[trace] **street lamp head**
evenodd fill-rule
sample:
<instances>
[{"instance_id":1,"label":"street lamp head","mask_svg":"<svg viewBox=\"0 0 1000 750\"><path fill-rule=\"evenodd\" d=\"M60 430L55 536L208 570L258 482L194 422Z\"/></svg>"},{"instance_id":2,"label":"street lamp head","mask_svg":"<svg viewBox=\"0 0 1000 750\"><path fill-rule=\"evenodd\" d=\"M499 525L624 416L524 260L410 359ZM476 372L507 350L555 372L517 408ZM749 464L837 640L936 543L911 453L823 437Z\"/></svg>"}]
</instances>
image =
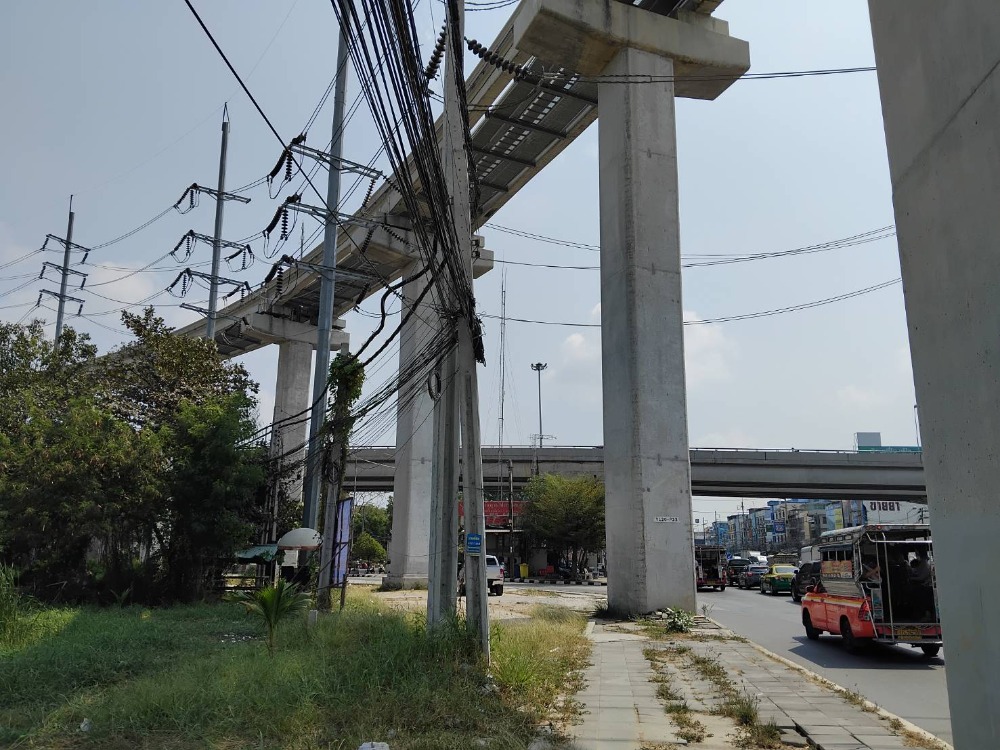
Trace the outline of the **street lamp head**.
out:
<instances>
[{"instance_id":1,"label":"street lamp head","mask_svg":"<svg viewBox=\"0 0 1000 750\"><path fill-rule=\"evenodd\" d=\"M531 364L531 369L537 372L541 372L543 370L547 369L548 364L539 362L537 363Z\"/></svg>"}]
</instances>

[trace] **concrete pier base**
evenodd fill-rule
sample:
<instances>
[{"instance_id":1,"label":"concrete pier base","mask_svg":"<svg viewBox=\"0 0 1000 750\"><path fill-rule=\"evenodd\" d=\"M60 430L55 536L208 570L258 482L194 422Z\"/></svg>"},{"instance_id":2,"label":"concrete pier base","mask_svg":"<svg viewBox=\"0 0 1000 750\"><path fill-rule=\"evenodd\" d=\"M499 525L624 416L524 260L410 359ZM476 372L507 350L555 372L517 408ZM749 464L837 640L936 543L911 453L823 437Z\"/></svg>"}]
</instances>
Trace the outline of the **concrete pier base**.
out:
<instances>
[{"instance_id":1,"label":"concrete pier base","mask_svg":"<svg viewBox=\"0 0 1000 750\"><path fill-rule=\"evenodd\" d=\"M643 613L667 606L696 610L683 337L673 65L670 58L626 47L618 52L604 73L623 76L649 75L664 82L638 85L602 84L599 89L599 128L601 240L601 290L608 590L610 606L632 613Z\"/></svg>"},{"instance_id":2,"label":"concrete pier base","mask_svg":"<svg viewBox=\"0 0 1000 750\"><path fill-rule=\"evenodd\" d=\"M916 395L918 404L947 667L946 671L955 750L1000 747L1000 645L994 629L1000 618L1000 584L995 576L980 573L993 567L1000 526L998 436L1000 432L1000 95L1000 5L994 0L944 4L927 0L869 0L869 4L883 110Z\"/></svg>"},{"instance_id":3,"label":"concrete pier base","mask_svg":"<svg viewBox=\"0 0 1000 750\"><path fill-rule=\"evenodd\" d=\"M388 586L407 588L426 586L428 578L428 541L430 530L432 483L432 459L434 439L433 401L430 396L426 378L418 378L399 393L396 441L397 451L393 498L392 534L389 549L390 568L385 582ZM426 305L422 305L423 310L412 316L401 332L399 357L400 371L410 368L414 356L434 337L436 314ZM426 288L427 280L424 276L405 285L403 291L406 308L410 310L419 294ZM406 275L411 275L419 269L416 263L407 270Z\"/></svg>"}]
</instances>

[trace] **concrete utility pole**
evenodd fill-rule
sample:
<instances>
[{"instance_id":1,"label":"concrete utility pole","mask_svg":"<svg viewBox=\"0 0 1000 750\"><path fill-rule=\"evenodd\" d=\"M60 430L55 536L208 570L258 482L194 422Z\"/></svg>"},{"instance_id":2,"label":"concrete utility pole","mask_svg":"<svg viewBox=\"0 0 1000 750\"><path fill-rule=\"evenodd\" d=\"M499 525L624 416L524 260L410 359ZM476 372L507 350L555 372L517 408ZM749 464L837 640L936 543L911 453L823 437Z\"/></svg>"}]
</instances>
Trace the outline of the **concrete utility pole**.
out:
<instances>
[{"instance_id":1,"label":"concrete utility pole","mask_svg":"<svg viewBox=\"0 0 1000 750\"><path fill-rule=\"evenodd\" d=\"M224 104L219 172L216 197L216 206L213 245L208 315L206 325L206 340L214 341L218 301L219 271L221 256L221 243L225 195L225 179L229 128L228 107Z\"/></svg>"},{"instance_id":2,"label":"concrete utility pole","mask_svg":"<svg viewBox=\"0 0 1000 750\"><path fill-rule=\"evenodd\" d=\"M462 463L464 524L466 539L463 569L465 580L467 626L477 632L484 658L489 664L490 655L485 554L485 528L482 461L480 435L477 364L472 333L472 319L459 319L457 357L461 406ZM472 236L468 152L465 147L467 113L463 110L458 93L459 76L464 78L464 0L457 0L449 7L457 10L457 18L449 19L445 75L445 116L443 161L445 178L448 182L456 233L462 250L469 284L473 279ZM476 534L482 546L478 554L469 544Z\"/></svg>"},{"instance_id":3,"label":"concrete utility pole","mask_svg":"<svg viewBox=\"0 0 1000 750\"><path fill-rule=\"evenodd\" d=\"M68 280L73 229L75 215L72 209L73 195L70 196L67 232L64 243L64 255L62 269L55 330L55 343L58 347L64 323L65 304L67 297Z\"/></svg>"},{"instance_id":4,"label":"concrete utility pole","mask_svg":"<svg viewBox=\"0 0 1000 750\"><path fill-rule=\"evenodd\" d=\"M460 420L458 406L457 353L453 351L442 360L440 373L432 376L432 381L439 385L439 394L433 408L434 440L432 452L432 494L431 498L428 558L428 599L427 612L428 626L432 628L449 621L455 616L457 599L458 535L459 446L458 437Z\"/></svg>"},{"instance_id":5,"label":"concrete utility pole","mask_svg":"<svg viewBox=\"0 0 1000 750\"><path fill-rule=\"evenodd\" d=\"M342 28L339 36L332 130L332 142L330 155L326 204L327 208L324 232L320 295L317 328L317 338L308 449L307 453L304 494L303 526L315 529L318 523L319 496L322 483L320 460L321 449L319 435L325 419L330 362L330 340L333 321L337 245L339 230L337 215L340 196L348 53L346 30ZM339 498L332 498L335 504Z\"/></svg>"}]
</instances>

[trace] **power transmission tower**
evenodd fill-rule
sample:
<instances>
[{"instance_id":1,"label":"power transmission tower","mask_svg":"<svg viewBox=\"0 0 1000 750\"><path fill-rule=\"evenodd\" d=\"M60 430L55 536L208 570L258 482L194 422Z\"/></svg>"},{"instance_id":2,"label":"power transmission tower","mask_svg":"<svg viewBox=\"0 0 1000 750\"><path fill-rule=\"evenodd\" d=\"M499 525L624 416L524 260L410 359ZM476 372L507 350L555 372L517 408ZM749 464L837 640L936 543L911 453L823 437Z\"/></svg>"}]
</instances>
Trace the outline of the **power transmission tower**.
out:
<instances>
[{"instance_id":1,"label":"power transmission tower","mask_svg":"<svg viewBox=\"0 0 1000 750\"><path fill-rule=\"evenodd\" d=\"M65 302L70 301L79 305L77 315L81 314L85 301L67 294L69 277L72 275L80 278L80 290L84 287L88 274L70 268L72 252L76 251L85 253L81 262L85 262L90 250L72 242L75 215L72 209L73 196L70 196L66 238L60 238L50 234L46 236L42 249L47 249L47 244L51 240L62 245L64 249L63 262L61 266L48 262L44 262L38 279L44 279L46 270L51 269L60 274L60 291L57 293L47 289L41 289L36 306L40 306L43 295L48 295L57 299L57 316L54 335L54 341L57 348L64 327L65 309Z\"/></svg>"},{"instance_id":2,"label":"power transmission tower","mask_svg":"<svg viewBox=\"0 0 1000 750\"><path fill-rule=\"evenodd\" d=\"M184 277L189 281L196 277L207 281L210 291L207 309L188 304L181 304L182 308L198 312L206 316L206 340L214 342L217 319L219 289L220 285L231 285L236 290L248 291L249 287L241 282L219 277L222 247L237 250L227 260L243 255L243 268L247 267L247 258L252 259L253 254L249 246L222 240L224 205L225 201L235 201L245 204L250 202L250 198L225 192L225 182L230 122L227 105L224 105L218 181L216 190L193 183L184 193L174 206L179 207L187 199L190 207L180 213L185 213L195 207L200 193L215 197L216 205L214 232L212 238L190 230L181 240L171 254L175 257L182 244L186 244L188 258L194 241L201 241L212 245L211 274L206 274L187 269L170 285L171 290ZM186 283L181 289L186 295L187 287Z\"/></svg>"}]
</instances>

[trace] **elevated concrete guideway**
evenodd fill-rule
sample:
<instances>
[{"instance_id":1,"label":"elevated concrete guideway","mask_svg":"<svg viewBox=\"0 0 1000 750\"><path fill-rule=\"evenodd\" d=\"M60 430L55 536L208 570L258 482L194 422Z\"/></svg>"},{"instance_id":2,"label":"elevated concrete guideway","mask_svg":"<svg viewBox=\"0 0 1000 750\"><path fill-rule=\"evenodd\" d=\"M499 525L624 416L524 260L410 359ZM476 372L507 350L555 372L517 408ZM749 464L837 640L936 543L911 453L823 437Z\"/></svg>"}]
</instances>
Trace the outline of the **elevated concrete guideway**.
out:
<instances>
[{"instance_id":1,"label":"elevated concrete guideway","mask_svg":"<svg viewBox=\"0 0 1000 750\"><path fill-rule=\"evenodd\" d=\"M690 450L692 489L695 496L842 499L888 499L922 501L926 500L922 456L918 453L864 453L840 451L747 450L694 448ZM604 476L604 450L600 447L554 447L537 450L526 447L505 447L502 452L502 463L498 471L498 448L483 446L483 471L486 490L496 489L499 477L506 487L509 475L508 462L512 462L515 488L523 487L534 473L536 454L539 472L578 476ZM395 470L395 449L391 447L360 447L352 450L348 463L347 486L350 490L388 492L393 490Z\"/></svg>"},{"instance_id":2,"label":"elevated concrete guideway","mask_svg":"<svg viewBox=\"0 0 1000 750\"><path fill-rule=\"evenodd\" d=\"M621 22L597 45L580 52L578 69L554 68L526 50L549 45L546 34L561 34L559 12L568 6L564 0L523 0L488 49L538 75L548 74L543 84L513 80L510 74L483 60L467 79L472 160L478 179L480 202L472 208L473 230L478 229L597 119L598 84L581 76L602 72L597 62L620 49L622 35L634 32ZM337 256L335 316L341 316L406 273L420 257L409 241L409 229L424 217L409 217L400 193L385 181L364 207L351 217L344 216ZM304 267L285 269L280 287L276 278L239 301L220 309L216 340L224 356L238 356L275 342L314 338L319 294L319 275ZM711 66L715 78L703 79L710 62L697 51L712 35L711 30L725 24L708 16L720 2L701 0L668 3L646 0L642 4L685 6L690 10L669 10L708 27L675 31L668 44L678 43L684 60L675 65L677 96L712 100L746 69L737 53L728 64ZM480 243L474 272L477 277L491 270L493 254ZM179 329L177 334L198 337L205 335L205 319ZM302 260L315 266L322 263L322 243L308 252ZM646 43L654 52L661 47L654 31L645 31ZM302 203L322 206L318 198L306 191ZM605 2L583 4L600 15ZM334 347L347 340L342 333L334 341ZM415 174L405 177L417 185Z\"/></svg>"}]
</instances>

